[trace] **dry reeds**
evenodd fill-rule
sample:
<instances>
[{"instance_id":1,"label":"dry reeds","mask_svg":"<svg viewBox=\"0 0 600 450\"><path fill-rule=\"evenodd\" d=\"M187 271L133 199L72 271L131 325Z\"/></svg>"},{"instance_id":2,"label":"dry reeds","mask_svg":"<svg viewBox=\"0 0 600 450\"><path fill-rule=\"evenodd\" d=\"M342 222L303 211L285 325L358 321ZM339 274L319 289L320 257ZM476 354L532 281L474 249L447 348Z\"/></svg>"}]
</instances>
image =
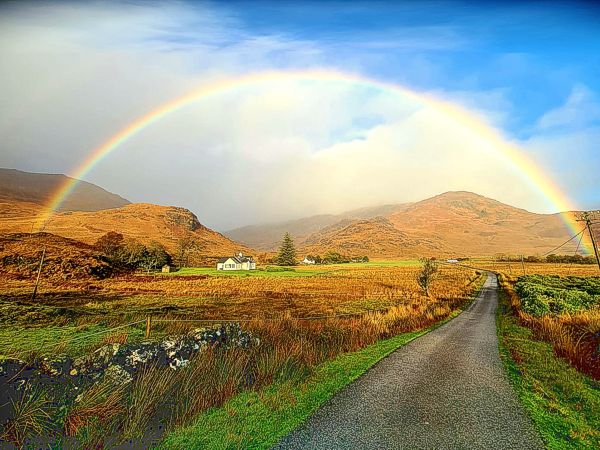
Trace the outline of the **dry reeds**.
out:
<instances>
[{"instance_id":1,"label":"dry reeds","mask_svg":"<svg viewBox=\"0 0 600 450\"><path fill-rule=\"evenodd\" d=\"M96 384L78 396L74 404L68 412L65 418L64 428L66 436L73 436L77 434L78 430L93 423L96 425L108 430L112 429L118 418L125 410L123 399L124 389L124 385L117 385L109 380Z\"/></svg>"},{"instance_id":2,"label":"dry reeds","mask_svg":"<svg viewBox=\"0 0 600 450\"><path fill-rule=\"evenodd\" d=\"M29 386L18 401L13 403L14 416L5 424L4 431L2 435L2 439L12 442L19 448L23 447L27 439L34 436L44 435L51 429L52 421L51 419L52 405L47 396L47 392L38 387L30 389Z\"/></svg>"},{"instance_id":3,"label":"dry reeds","mask_svg":"<svg viewBox=\"0 0 600 450\"><path fill-rule=\"evenodd\" d=\"M142 369L134 381L130 392L126 418L123 429L123 436L130 438L139 437L147 427L148 423L167 399L169 399L178 380L178 374L169 368L158 368L151 366L147 366Z\"/></svg>"}]
</instances>

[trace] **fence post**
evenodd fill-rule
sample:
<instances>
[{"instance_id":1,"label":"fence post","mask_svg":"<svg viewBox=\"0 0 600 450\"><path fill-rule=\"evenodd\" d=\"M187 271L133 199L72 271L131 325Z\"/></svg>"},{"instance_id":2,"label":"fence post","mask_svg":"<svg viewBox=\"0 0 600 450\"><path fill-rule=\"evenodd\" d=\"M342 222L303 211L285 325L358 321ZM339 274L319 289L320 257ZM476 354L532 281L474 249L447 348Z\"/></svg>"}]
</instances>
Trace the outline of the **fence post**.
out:
<instances>
[{"instance_id":1,"label":"fence post","mask_svg":"<svg viewBox=\"0 0 600 450\"><path fill-rule=\"evenodd\" d=\"M35 300L40 280L41 273L44 260L45 257L46 247L44 247L42 253L40 263L38 268L36 280L34 290L32 294L31 301Z\"/></svg>"},{"instance_id":2,"label":"fence post","mask_svg":"<svg viewBox=\"0 0 600 450\"><path fill-rule=\"evenodd\" d=\"M150 336L151 326L151 316L148 315L147 317L146 324L146 330L145 337L147 340Z\"/></svg>"}]
</instances>

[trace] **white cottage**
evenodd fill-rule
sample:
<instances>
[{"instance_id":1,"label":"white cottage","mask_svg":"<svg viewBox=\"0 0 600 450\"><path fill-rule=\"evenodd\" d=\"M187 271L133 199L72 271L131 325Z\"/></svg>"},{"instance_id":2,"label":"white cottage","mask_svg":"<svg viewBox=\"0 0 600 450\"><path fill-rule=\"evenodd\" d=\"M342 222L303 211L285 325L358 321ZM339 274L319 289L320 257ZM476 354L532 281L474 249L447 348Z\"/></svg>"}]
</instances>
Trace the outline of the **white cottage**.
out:
<instances>
[{"instance_id":1,"label":"white cottage","mask_svg":"<svg viewBox=\"0 0 600 450\"><path fill-rule=\"evenodd\" d=\"M240 253L235 256L222 258L218 260L217 265L217 270L256 270L256 264L252 257L244 256Z\"/></svg>"}]
</instances>

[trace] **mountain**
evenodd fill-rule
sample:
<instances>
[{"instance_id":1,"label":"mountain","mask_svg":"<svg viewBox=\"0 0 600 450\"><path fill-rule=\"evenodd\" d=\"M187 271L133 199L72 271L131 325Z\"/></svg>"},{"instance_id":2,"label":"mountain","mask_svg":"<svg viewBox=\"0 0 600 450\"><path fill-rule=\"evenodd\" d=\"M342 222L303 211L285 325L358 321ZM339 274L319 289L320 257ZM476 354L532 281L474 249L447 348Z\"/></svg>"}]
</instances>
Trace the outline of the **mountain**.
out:
<instances>
[{"instance_id":1,"label":"mountain","mask_svg":"<svg viewBox=\"0 0 600 450\"><path fill-rule=\"evenodd\" d=\"M46 223L43 230L47 234L45 239L51 239L52 235L73 239L88 245L93 244L105 233L113 231L146 244L152 241L160 242L172 255L177 255L179 244L184 238L193 241L199 250L193 254L190 263L205 263L216 258L241 252L248 254L256 253L244 245L234 242L221 234L202 225L194 214L187 209L169 206L162 206L150 204L134 204L91 183L80 182L66 201L61 211L53 215ZM0 169L0 234L29 233L36 231L35 225L52 195L69 178L63 175L35 174L9 169Z\"/></svg>"},{"instance_id":2,"label":"mountain","mask_svg":"<svg viewBox=\"0 0 600 450\"><path fill-rule=\"evenodd\" d=\"M235 242L201 224L193 213L183 208L145 204L130 204L122 207L96 211L83 211L61 212L52 216L44 228L44 232L74 239L87 244L94 244L99 237L110 231L114 231L147 244L152 241L160 242L173 255L177 254L178 242L183 236L189 236L196 242L203 257L210 259L240 252L251 254L251 249ZM16 202L0 202L0 234L30 232L32 228L32 218L43 212L41 208L30 203Z\"/></svg>"},{"instance_id":3,"label":"mountain","mask_svg":"<svg viewBox=\"0 0 600 450\"><path fill-rule=\"evenodd\" d=\"M53 215L42 231L90 244L111 230L145 243L156 241L164 245L171 254L176 255L183 237L191 238L200 249L196 263L202 263L215 258L240 252L257 255L253 248L269 251L276 250L283 234L288 231L293 235L300 255L324 253L334 251L351 256L366 256L383 259L426 256L482 256L500 254L543 254L566 241L570 237L560 214L536 214L469 192L449 192L417 202L358 209L339 214L320 215L284 222L238 228L223 235L202 225L196 216L187 209L149 204L133 204L90 183L82 183L80 189L75 188L75 200L65 202L66 209ZM35 174L0 168L0 233L30 233L36 230L34 225L55 189L68 178L63 175ZM574 240L560 249L561 253L573 253L578 243Z\"/></svg>"},{"instance_id":4,"label":"mountain","mask_svg":"<svg viewBox=\"0 0 600 450\"><path fill-rule=\"evenodd\" d=\"M424 256L479 256L501 254L541 254L561 244L570 237L560 214L538 214L510 206L474 193L461 191L444 193L429 199L409 204L390 205L362 210L362 218L355 211L333 216L316 216L283 223L241 228L227 233L239 240L258 246L257 236L262 237L261 248L266 248L268 236L271 240L289 230L293 235L301 254L322 254L328 251L335 251L352 256L366 255L370 257L393 258ZM560 249L562 253L574 252L578 242L574 241ZM271 241L270 250L277 241Z\"/></svg>"},{"instance_id":5,"label":"mountain","mask_svg":"<svg viewBox=\"0 0 600 450\"><path fill-rule=\"evenodd\" d=\"M377 217L373 219L344 220L336 224L326 227L318 232L310 235L302 244L302 251L307 254L323 254L328 251L333 251L344 255L359 256L367 255L371 258L382 258L412 256L418 256L424 253L437 254L443 252L443 247L429 239L415 239L406 233L396 228L387 218Z\"/></svg>"},{"instance_id":6,"label":"mountain","mask_svg":"<svg viewBox=\"0 0 600 450\"><path fill-rule=\"evenodd\" d=\"M60 187L73 178L60 174L49 174L25 172L13 169L0 168L0 199L5 200L25 202L41 205L47 204ZM131 202L98 186L81 180L76 186L60 208L61 211L96 211L105 209L123 207Z\"/></svg>"},{"instance_id":7,"label":"mountain","mask_svg":"<svg viewBox=\"0 0 600 450\"><path fill-rule=\"evenodd\" d=\"M289 231L298 243L303 241L310 235L330 226L344 221L364 219L370 219L379 216L388 215L401 210L410 204L396 204L362 208L335 215L331 214L317 215L299 219L258 225L246 226L223 232L226 236L234 240L264 251L275 251L278 247L284 233Z\"/></svg>"},{"instance_id":8,"label":"mountain","mask_svg":"<svg viewBox=\"0 0 600 450\"><path fill-rule=\"evenodd\" d=\"M561 244L570 237L560 214L538 214L510 206L489 198L468 192L448 192L411 205L403 211L391 214L388 219L396 228L401 229L414 238L419 239L427 238L437 242L443 242L444 248L454 256L489 255L501 253L520 254L536 254L543 253ZM563 251L574 251L573 244L561 249Z\"/></svg>"}]
</instances>

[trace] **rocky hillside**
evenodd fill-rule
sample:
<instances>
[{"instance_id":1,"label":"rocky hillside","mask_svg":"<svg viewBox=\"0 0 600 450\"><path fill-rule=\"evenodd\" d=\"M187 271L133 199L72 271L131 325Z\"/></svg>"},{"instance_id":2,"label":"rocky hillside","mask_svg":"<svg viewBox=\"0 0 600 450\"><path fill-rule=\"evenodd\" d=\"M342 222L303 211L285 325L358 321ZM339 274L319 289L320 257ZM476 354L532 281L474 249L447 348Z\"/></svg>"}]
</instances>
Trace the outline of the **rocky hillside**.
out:
<instances>
[{"instance_id":1,"label":"rocky hillside","mask_svg":"<svg viewBox=\"0 0 600 450\"><path fill-rule=\"evenodd\" d=\"M430 239L436 242L443 242L444 248L455 256L490 255L501 253L524 254L534 254L543 253L562 243L569 238L569 232L559 214L538 214L510 206L489 198L468 192L450 192L413 204L403 211L389 215L389 220L396 228L401 229L416 239ZM574 252L574 244L560 249L565 252Z\"/></svg>"},{"instance_id":2,"label":"rocky hillside","mask_svg":"<svg viewBox=\"0 0 600 450\"><path fill-rule=\"evenodd\" d=\"M146 244L155 241L161 243L171 255L176 256L180 239L189 238L195 242L198 254L207 259L233 254L240 251L249 254L253 253L249 248L234 242L222 235L202 225L194 214L183 208L145 204L130 204L123 207L91 212L74 211L55 214L47 223L44 232L75 239L87 244L94 244L99 237L110 231L115 231ZM31 231L31 217L39 214L40 209L29 203L9 202L0 203L0 233L18 233Z\"/></svg>"}]
</instances>

